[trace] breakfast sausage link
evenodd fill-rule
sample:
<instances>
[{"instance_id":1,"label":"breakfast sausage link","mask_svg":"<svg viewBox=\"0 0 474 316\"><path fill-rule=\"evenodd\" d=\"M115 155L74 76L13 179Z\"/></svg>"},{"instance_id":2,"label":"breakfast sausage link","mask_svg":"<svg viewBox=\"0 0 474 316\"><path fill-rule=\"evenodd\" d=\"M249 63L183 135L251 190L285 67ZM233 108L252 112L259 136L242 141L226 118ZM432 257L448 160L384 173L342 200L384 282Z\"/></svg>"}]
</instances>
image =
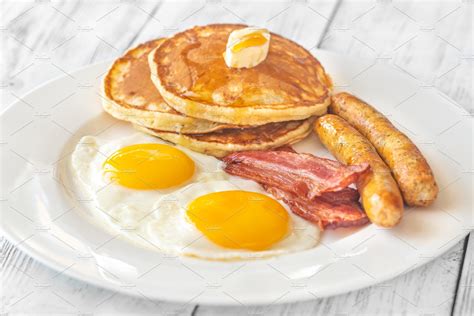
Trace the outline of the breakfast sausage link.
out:
<instances>
[{"instance_id":1,"label":"breakfast sausage link","mask_svg":"<svg viewBox=\"0 0 474 316\"><path fill-rule=\"evenodd\" d=\"M346 120L371 142L379 154L384 160L386 164L390 167L403 195L405 202L411 206L426 206L430 204L435 200L438 193L438 188L431 169L427 162L420 151L412 141L405 135L394 127L390 121L382 114L368 104L348 93L339 93L333 97L332 103L330 107L330 112L342 117Z\"/></svg>"},{"instance_id":2,"label":"breakfast sausage link","mask_svg":"<svg viewBox=\"0 0 474 316\"><path fill-rule=\"evenodd\" d=\"M335 115L328 114L321 117L316 121L314 129L324 146L341 162L350 165L356 165L364 163L368 163L372 169L361 177L356 185L362 198L362 204L367 215L372 222L380 226L387 227L394 227L400 220L403 213L403 200L397 184L393 178L390 171L368 140L358 132L343 119Z\"/></svg>"}]
</instances>

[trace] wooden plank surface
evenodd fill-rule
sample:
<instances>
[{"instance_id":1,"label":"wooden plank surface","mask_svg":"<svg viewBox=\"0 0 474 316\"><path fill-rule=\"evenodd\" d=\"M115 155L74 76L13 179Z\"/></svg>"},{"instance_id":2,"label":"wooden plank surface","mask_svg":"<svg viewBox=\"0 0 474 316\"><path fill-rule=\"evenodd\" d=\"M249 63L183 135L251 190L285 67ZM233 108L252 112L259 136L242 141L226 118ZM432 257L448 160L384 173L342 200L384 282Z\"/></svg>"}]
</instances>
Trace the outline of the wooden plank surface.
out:
<instances>
[{"instance_id":1,"label":"wooden plank surface","mask_svg":"<svg viewBox=\"0 0 474 316\"><path fill-rule=\"evenodd\" d=\"M391 63L428 85L438 88L472 113L472 71L468 68L472 60L472 44L469 48L469 39L472 34L468 4L464 2L416 4L365 1L343 2L281 1L270 6L264 2L242 5L226 1L164 2L116 1L91 3L74 1L53 3L38 1L22 2L7 1L2 3L1 13L1 100L3 106L16 100L29 90L53 77L66 74L80 66L101 60L115 58L130 46L151 38L165 36L190 25L226 21L262 25L291 38L311 49L319 44L323 48L361 57L376 58L377 62ZM458 315L472 314L472 253L473 243L472 238L467 242L461 242L443 256L424 266L395 279L376 286L344 295L302 303L268 306L227 308L174 304L152 301L145 297L138 299L100 289L64 276L36 262L3 239L0 258L2 263L2 298L0 312L11 312L37 314L62 313L157 314L204 315L256 313L276 315L353 314L449 314L453 311ZM361 72L359 78L370 73L369 69ZM327 29L324 38L319 36ZM337 9L333 19L332 10Z\"/></svg>"},{"instance_id":2,"label":"wooden plank surface","mask_svg":"<svg viewBox=\"0 0 474 316\"><path fill-rule=\"evenodd\" d=\"M459 276L458 283L458 288L456 294L456 300L453 309L454 315L473 315L474 307L474 247L472 246L474 243L474 234L471 232L469 239L465 241L470 245L468 247L466 244L466 252L465 252L462 264L462 271Z\"/></svg>"}]
</instances>

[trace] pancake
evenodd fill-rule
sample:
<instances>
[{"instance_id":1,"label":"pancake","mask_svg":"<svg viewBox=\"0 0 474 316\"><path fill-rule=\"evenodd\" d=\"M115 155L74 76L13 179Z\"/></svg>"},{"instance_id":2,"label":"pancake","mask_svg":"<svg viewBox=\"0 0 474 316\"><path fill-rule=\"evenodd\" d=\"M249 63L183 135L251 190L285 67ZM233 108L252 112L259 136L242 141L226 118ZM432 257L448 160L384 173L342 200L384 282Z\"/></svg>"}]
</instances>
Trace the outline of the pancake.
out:
<instances>
[{"instance_id":1,"label":"pancake","mask_svg":"<svg viewBox=\"0 0 474 316\"><path fill-rule=\"evenodd\" d=\"M105 77L103 85L103 92L105 97L102 102L104 110L116 118L152 128L168 131L190 133L204 133L218 130L224 128L231 127L227 124L211 122L206 120L192 118L181 114L168 105L163 99L153 84L150 79L150 72L147 58L150 51L159 46L164 40L162 39L156 39L142 44L130 50L122 57L116 60Z\"/></svg>"},{"instance_id":2,"label":"pancake","mask_svg":"<svg viewBox=\"0 0 474 316\"><path fill-rule=\"evenodd\" d=\"M250 128L235 128L223 129L215 132L200 134L183 134L170 132L166 132L137 125L134 125L136 129L160 138L167 141L186 147L192 150L217 157L223 157L235 151L258 150L262 150L275 148L294 143L306 137L311 131L312 122L315 120L312 118L306 120L271 123Z\"/></svg>"},{"instance_id":3,"label":"pancake","mask_svg":"<svg viewBox=\"0 0 474 316\"><path fill-rule=\"evenodd\" d=\"M165 100L178 111L187 115L217 122L242 125L261 125L266 123L305 119L311 116L324 114L330 102L330 92L331 82L318 60L305 49L292 41L272 33L268 56L263 62L252 68L229 68L225 63L223 56L229 34L234 30L246 27L246 25L226 24L216 24L204 26L194 27L167 39L158 47L150 58L151 78Z\"/></svg>"}]
</instances>

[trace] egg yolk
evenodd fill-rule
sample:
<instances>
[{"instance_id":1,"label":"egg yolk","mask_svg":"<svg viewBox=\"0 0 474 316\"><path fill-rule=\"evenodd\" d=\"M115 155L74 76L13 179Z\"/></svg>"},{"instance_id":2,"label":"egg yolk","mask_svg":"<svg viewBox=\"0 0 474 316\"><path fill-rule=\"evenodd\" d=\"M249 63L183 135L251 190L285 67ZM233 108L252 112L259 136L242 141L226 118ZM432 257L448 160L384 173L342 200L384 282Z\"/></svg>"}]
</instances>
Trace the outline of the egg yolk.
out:
<instances>
[{"instance_id":1,"label":"egg yolk","mask_svg":"<svg viewBox=\"0 0 474 316\"><path fill-rule=\"evenodd\" d=\"M283 206L275 200L265 195L259 193L243 191L224 191L207 194L197 198L188 205L187 212L187 216L194 225L211 241L225 248L255 250L255 251L268 249L274 244L282 239L287 235L289 228L289 215Z\"/></svg>"},{"instance_id":2,"label":"egg yolk","mask_svg":"<svg viewBox=\"0 0 474 316\"><path fill-rule=\"evenodd\" d=\"M112 181L128 188L137 189L163 189L172 187L180 184L191 178L194 172L195 168L194 162L185 153L180 150L168 145L151 143L145 144L137 144L121 148L108 157L103 165L103 169L104 175Z\"/></svg>"}]
</instances>

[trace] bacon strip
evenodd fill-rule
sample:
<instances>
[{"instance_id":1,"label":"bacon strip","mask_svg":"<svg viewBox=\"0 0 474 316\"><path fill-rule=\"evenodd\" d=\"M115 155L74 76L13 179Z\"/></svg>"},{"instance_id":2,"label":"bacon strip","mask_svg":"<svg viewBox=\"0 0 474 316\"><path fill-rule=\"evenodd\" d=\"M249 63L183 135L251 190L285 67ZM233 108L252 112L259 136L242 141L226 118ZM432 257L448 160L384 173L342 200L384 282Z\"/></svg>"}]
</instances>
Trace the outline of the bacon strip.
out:
<instances>
[{"instance_id":1,"label":"bacon strip","mask_svg":"<svg viewBox=\"0 0 474 316\"><path fill-rule=\"evenodd\" d=\"M319 197L309 200L301 198L294 194L271 186L263 185L266 191L273 195L274 197L283 201L289 206L292 212L315 224L319 225L321 229L356 226L362 225L369 222L368 217L361 208L358 202L358 195L356 190L348 188L342 191L326 193ZM336 197L340 195L339 199Z\"/></svg>"},{"instance_id":2,"label":"bacon strip","mask_svg":"<svg viewBox=\"0 0 474 316\"><path fill-rule=\"evenodd\" d=\"M336 161L317 157L310 154L296 153L284 148L283 150L275 151L250 151L233 153L227 156L223 159L225 166L224 170L230 174L253 180L260 183L287 191L301 197L308 199L312 199L326 192L338 191L343 189L356 182L359 176L369 168L368 164L352 166L346 166Z\"/></svg>"},{"instance_id":3,"label":"bacon strip","mask_svg":"<svg viewBox=\"0 0 474 316\"><path fill-rule=\"evenodd\" d=\"M339 191L331 192L326 192L324 193L319 197L330 203L347 202L356 202L358 201L360 197L359 193L356 189L350 188L349 187Z\"/></svg>"}]
</instances>

